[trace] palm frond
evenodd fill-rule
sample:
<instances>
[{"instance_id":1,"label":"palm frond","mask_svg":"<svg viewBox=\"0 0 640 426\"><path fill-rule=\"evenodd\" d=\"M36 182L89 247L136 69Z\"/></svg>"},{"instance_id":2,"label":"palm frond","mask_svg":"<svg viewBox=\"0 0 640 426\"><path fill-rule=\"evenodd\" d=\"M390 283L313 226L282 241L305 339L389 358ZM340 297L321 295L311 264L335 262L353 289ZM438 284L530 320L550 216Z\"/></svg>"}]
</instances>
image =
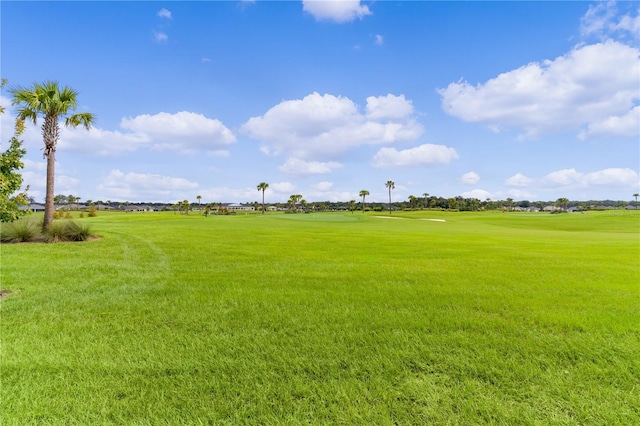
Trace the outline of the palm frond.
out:
<instances>
[{"instance_id":1,"label":"palm frond","mask_svg":"<svg viewBox=\"0 0 640 426\"><path fill-rule=\"evenodd\" d=\"M91 126L95 121L95 116L91 113L78 113L70 116L66 118L65 125L67 126L76 127L82 125L85 129L90 130Z\"/></svg>"}]
</instances>

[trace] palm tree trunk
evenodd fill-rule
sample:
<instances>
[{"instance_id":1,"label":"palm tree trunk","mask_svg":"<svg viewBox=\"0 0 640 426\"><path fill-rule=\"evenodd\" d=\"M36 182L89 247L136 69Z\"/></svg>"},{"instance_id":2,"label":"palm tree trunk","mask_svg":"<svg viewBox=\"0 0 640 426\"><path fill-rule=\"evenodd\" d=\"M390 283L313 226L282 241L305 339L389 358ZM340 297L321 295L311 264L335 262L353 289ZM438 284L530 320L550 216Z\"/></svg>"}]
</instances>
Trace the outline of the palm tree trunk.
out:
<instances>
[{"instance_id":1,"label":"palm tree trunk","mask_svg":"<svg viewBox=\"0 0 640 426\"><path fill-rule=\"evenodd\" d=\"M44 214L43 229L48 229L51 225L53 221L53 215L55 207L54 204L54 188L55 166L55 156L53 150L48 153L47 158L46 187L45 210Z\"/></svg>"},{"instance_id":2,"label":"palm tree trunk","mask_svg":"<svg viewBox=\"0 0 640 426\"><path fill-rule=\"evenodd\" d=\"M51 225L53 221L54 203L54 190L55 168L55 154L56 146L59 136L59 128L57 120L57 116L48 114L45 118L42 128L42 132L44 141L44 155L47 159L46 191L45 204L45 211L43 225L43 229L48 229Z\"/></svg>"}]
</instances>

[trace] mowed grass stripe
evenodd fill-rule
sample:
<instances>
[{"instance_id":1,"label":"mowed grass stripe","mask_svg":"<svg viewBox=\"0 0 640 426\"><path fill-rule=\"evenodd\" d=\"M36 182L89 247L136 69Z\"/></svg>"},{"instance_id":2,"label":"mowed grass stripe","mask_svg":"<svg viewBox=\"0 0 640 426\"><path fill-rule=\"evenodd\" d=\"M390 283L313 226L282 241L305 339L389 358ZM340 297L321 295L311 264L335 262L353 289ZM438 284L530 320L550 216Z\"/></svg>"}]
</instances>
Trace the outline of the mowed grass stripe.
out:
<instances>
[{"instance_id":1,"label":"mowed grass stripe","mask_svg":"<svg viewBox=\"0 0 640 426\"><path fill-rule=\"evenodd\" d=\"M638 216L571 215L453 214L435 212L403 213L407 220L384 220L360 213L218 217L182 216L170 214L110 214L91 219L101 240L80 244L2 246L2 286L15 292L1 303L2 347L2 423L201 424L337 423L352 424L491 423L514 424L632 424L638 421L638 253ZM420 218L442 218L447 222L424 221Z\"/></svg>"}]
</instances>

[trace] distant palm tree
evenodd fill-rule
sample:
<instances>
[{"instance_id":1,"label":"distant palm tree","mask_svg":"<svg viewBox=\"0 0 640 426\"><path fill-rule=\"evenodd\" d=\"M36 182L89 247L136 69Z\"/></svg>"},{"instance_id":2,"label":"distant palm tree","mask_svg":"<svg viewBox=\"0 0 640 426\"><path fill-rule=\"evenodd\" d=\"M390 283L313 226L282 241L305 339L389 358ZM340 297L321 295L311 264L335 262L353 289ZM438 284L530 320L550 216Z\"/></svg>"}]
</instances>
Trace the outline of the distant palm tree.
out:
<instances>
[{"instance_id":1,"label":"distant palm tree","mask_svg":"<svg viewBox=\"0 0 640 426\"><path fill-rule=\"evenodd\" d=\"M297 209L296 204L298 200L296 194L292 194L289 198L288 203L290 206L291 210L296 211L297 213Z\"/></svg>"},{"instance_id":2,"label":"distant palm tree","mask_svg":"<svg viewBox=\"0 0 640 426\"><path fill-rule=\"evenodd\" d=\"M562 209L566 211L569 203L569 201L567 198L563 197L560 197L556 202Z\"/></svg>"},{"instance_id":3,"label":"distant palm tree","mask_svg":"<svg viewBox=\"0 0 640 426\"><path fill-rule=\"evenodd\" d=\"M388 189L389 195L389 212L391 216L391 193L392 189L395 189L395 185L394 181L390 180L388 180L385 184L385 185Z\"/></svg>"},{"instance_id":4,"label":"distant palm tree","mask_svg":"<svg viewBox=\"0 0 640 426\"><path fill-rule=\"evenodd\" d=\"M410 207L412 210L417 199L415 196L411 195L408 198L410 203Z\"/></svg>"},{"instance_id":5,"label":"distant palm tree","mask_svg":"<svg viewBox=\"0 0 640 426\"><path fill-rule=\"evenodd\" d=\"M371 194L366 190L361 190L358 195L362 197L362 209L363 215L365 212L365 197Z\"/></svg>"},{"instance_id":6,"label":"distant palm tree","mask_svg":"<svg viewBox=\"0 0 640 426\"><path fill-rule=\"evenodd\" d=\"M266 213L265 212L265 208L264 197L266 189L269 187L269 184L265 182L262 182L257 185L257 189L258 191L262 191L262 214Z\"/></svg>"},{"instance_id":7,"label":"distant palm tree","mask_svg":"<svg viewBox=\"0 0 640 426\"><path fill-rule=\"evenodd\" d=\"M511 198L507 198L506 200L509 212L510 211L512 210L512 205L514 200Z\"/></svg>"},{"instance_id":8,"label":"distant palm tree","mask_svg":"<svg viewBox=\"0 0 640 426\"><path fill-rule=\"evenodd\" d=\"M196 197L198 201L199 209L200 212L201 210L201 201L202 197L201 195L197 195L197 197ZM202 214L201 211L200 214Z\"/></svg>"},{"instance_id":9,"label":"distant palm tree","mask_svg":"<svg viewBox=\"0 0 640 426\"><path fill-rule=\"evenodd\" d=\"M635 198L635 204L637 210L638 207L638 198L640 195L640 194L636 193L633 194L633 195Z\"/></svg>"},{"instance_id":10,"label":"distant palm tree","mask_svg":"<svg viewBox=\"0 0 640 426\"><path fill-rule=\"evenodd\" d=\"M423 199L423 205L426 210L427 206L427 198L429 195L428 193L424 193L422 194L424 198Z\"/></svg>"},{"instance_id":11,"label":"distant palm tree","mask_svg":"<svg viewBox=\"0 0 640 426\"><path fill-rule=\"evenodd\" d=\"M350 211L351 211L353 215L353 213L355 209L356 204L356 200L350 200L348 203Z\"/></svg>"},{"instance_id":12,"label":"distant palm tree","mask_svg":"<svg viewBox=\"0 0 640 426\"><path fill-rule=\"evenodd\" d=\"M53 222L54 202L55 154L60 132L59 118L65 118L65 126L76 127L81 125L89 130L96 119L92 113L77 113L69 115L69 111L74 111L77 107L77 98L78 92L67 86L60 88L57 82L48 81L41 84L35 82L31 88L19 87L9 90L13 96L12 105L18 105L17 116L19 120L29 120L36 124L38 116L43 117L42 133L44 144L43 154L47 161L45 209L43 224L43 229L48 229Z\"/></svg>"}]
</instances>

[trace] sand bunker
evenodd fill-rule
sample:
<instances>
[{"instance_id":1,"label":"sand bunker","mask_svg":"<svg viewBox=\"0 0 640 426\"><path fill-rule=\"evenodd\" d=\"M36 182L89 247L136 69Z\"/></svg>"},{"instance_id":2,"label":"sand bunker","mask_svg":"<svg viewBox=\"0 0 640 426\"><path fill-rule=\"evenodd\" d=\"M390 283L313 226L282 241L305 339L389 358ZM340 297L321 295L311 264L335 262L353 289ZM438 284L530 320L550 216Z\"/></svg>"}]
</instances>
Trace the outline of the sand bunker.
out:
<instances>
[{"instance_id":1,"label":"sand bunker","mask_svg":"<svg viewBox=\"0 0 640 426\"><path fill-rule=\"evenodd\" d=\"M442 219L420 219L423 220L438 222L446 222L446 220Z\"/></svg>"}]
</instances>

